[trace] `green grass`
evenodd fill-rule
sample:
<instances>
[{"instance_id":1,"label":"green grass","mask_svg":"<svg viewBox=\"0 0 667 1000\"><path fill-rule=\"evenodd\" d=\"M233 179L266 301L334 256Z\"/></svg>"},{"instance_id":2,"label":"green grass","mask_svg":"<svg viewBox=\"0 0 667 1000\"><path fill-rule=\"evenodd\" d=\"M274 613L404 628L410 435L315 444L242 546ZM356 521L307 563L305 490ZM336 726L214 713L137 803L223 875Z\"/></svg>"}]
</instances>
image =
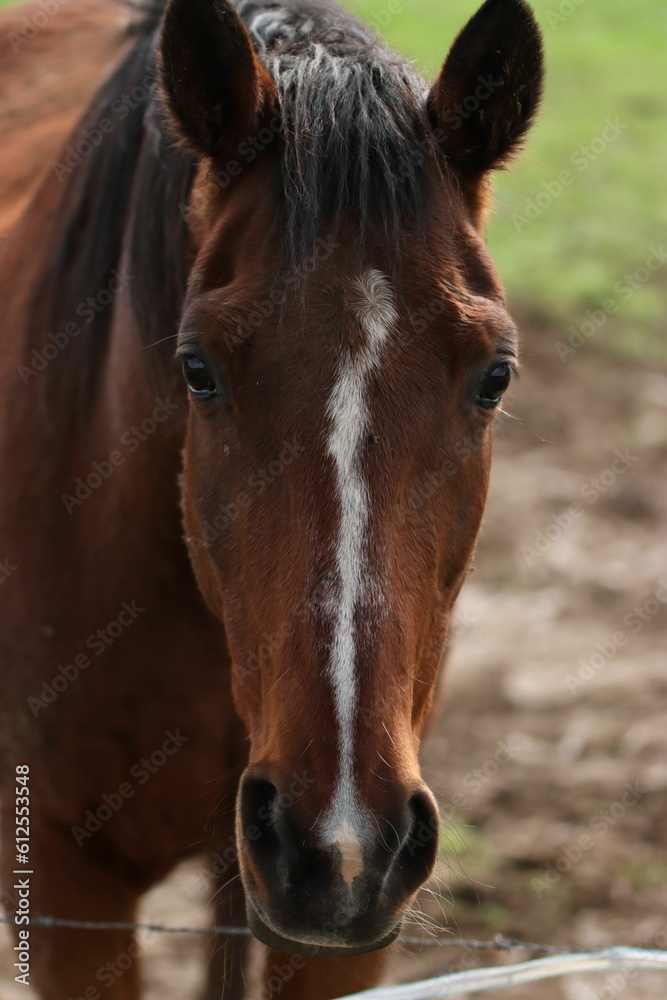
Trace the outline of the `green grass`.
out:
<instances>
[{"instance_id":1,"label":"green grass","mask_svg":"<svg viewBox=\"0 0 667 1000\"><path fill-rule=\"evenodd\" d=\"M532 0L544 32L548 73L545 99L540 118L523 153L509 171L496 176L496 205L489 229L489 243L513 303L530 316L562 327L564 340L569 326L579 327L589 309L599 309L605 301L614 300L619 308L593 340L597 348L607 346L627 354L667 360L667 341L662 320L667 308L667 264L630 296L622 299L614 285L643 265L653 246L667 240L667 8L662 0ZM363 19L375 25L395 48L412 58L429 79L434 77L456 33L479 5L473 0L346 0L348 6ZM570 158L601 135L608 118L628 127L582 172ZM573 173L573 182L528 225L518 221L533 200L566 169ZM564 17L559 9L573 11Z\"/></svg>"}]
</instances>

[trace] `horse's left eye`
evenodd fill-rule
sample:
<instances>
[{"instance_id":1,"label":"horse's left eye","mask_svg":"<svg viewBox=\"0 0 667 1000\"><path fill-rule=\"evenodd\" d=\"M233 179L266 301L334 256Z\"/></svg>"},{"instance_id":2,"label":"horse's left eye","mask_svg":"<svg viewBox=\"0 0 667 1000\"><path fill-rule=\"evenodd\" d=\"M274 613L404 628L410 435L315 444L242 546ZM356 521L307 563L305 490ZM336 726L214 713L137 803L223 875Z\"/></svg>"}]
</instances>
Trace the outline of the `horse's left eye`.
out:
<instances>
[{"instance_id":1,"label":"horse's left eye","mask_svg":"<svg viewBox=\"0 0 667 1000\"><path fill-rule=\"evenodd\" d=\"M206 398L215 395L217 388L215 379L204 361L196 355L186 355L182 360L182 369L185 380L192 395L199 398Z\"/></svg>"},{"instance_id":2,"label":"horse's left eye","mask_svg":"<svg viewBox=\"0 0 667 1000\"><path fill-rule=\"evenodd\" d=\"M510 385L512 370L510 363L503 362L493 367L483 378L476 400L477 404L483 408L490 409L497 407L503 394Z\"/></svg>"}]
</instances>

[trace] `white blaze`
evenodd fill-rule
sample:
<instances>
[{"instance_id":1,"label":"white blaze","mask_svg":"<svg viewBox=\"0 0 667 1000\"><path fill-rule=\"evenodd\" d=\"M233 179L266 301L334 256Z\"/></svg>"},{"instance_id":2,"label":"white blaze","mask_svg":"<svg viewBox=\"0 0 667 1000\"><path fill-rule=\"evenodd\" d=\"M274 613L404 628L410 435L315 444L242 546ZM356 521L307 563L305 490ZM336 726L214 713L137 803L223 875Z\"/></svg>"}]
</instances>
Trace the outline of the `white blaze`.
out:
<instances>
[{"instance_id":1,"label":"white blaze","mask_svg":"<svg viewBox=\"0 0 667 1000\"><path fill-rule=\"evenodd\" d=\"M363 867L361 839L370 817L359 801L354 774L354 738L353 729L357 699L355 612L360 599L367 596L364 584L364 554L369 512L369 493L360 468L360 454L368 421L366 396L369 374L379 365L382 353L397 316L388 279L380 272L371 268L355 283L359 298L357 316L365 336L365 343L343 360L328 405L331 427L327 449L334 462L337 492L340 504L340 521L336 554L340 600L334 610L333 646L329 670L334 693L340 741L340 758L338 780L331 805L323 826L325 841L338 847L343 857L343 875L347 884Z\"/></svg>"}]
</instances>

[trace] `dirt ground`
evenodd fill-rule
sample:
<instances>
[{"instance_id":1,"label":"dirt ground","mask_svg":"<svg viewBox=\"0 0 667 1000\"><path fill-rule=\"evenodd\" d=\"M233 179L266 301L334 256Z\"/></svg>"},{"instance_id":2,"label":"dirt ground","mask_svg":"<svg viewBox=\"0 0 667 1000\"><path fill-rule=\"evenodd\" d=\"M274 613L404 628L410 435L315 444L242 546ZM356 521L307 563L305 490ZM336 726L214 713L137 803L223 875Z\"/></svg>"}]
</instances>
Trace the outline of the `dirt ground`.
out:
<instances>
[{"instance_id":1,"label":"dirt ground","mask_svg":"<svg viewBox=\"0 0 667 1000\"><path fill-rule=\"evenodd\" d=\"M522 379L506 403L513 416L499 418L491 491L476 563L459 602L447 707L424 751L424 770L439 799L444 820L442 860L431 893L423 893L421 920L457 936L491 939L498 933L524 940L591 948L620 944L667 947L667 375L584 348L561 362L554 347L563 334L534 327L526 336ZM202 941L194 936L147 935L143 939L149 1000L195 1000L203 976ZM570 977L483 995L509 1000L646 1000L667 995L667 979L655 973L610 980L604 975ZM177 924L207 924L206 887L200 866L189 862L144 901L142 917ZM410 949L397 947L388 981L401 982L471 965L524 960L522 949L500 957L439 948ZM0 927L0 1000L30 999L30 991L13 983L8 937ZM425 934L415 923L408 932Z\"/></svg>"}]
</instances>

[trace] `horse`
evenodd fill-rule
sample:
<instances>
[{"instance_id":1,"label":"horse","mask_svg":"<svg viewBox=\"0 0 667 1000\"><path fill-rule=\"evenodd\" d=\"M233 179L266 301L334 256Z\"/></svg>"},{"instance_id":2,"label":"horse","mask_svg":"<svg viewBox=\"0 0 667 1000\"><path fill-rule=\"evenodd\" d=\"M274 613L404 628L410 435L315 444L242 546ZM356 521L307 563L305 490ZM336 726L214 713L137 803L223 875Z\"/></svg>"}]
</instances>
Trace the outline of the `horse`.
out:
<instances>
[{"instance_id":1,"label":"horse","mask_svg":"<svg viewBox=\"0 0 667 1000\"><path fill-rule=\"evenodd\" d=\"M458 35L432 87L356 19L327 0L161 0L130 8L73 0L66 9L44 3L3 15L25 25L0 65L4 89L37 88L3 127L15 150L0 197L10 224L2 244L0 411L1 692L3 882L28 979L44 1000L137 1000L141 993L140 951L131 928L141 896L187 856L208 855L216 923L247 927L266 947L266 985L274 967L291 969L280 981L281 1000L323 1000L379 983L387 948L438 857L438 808L420 772L419 749L434 704L453 603L469 571L487 493L494 419L517 367L518 335L484 239L491 175L520 149L541 100L543 66L540 30L524 0L487 0ZM243 997L248 939L221 935L211 939L207 999ZM32 915L115 924L110 930L29 924L24 886ZM122 977L103 972L119 956L126 956ZM43 107L58 109L58 119L39 127ZM43 106L41 85L55 97Z\"/></svg>"}]
</instances>

